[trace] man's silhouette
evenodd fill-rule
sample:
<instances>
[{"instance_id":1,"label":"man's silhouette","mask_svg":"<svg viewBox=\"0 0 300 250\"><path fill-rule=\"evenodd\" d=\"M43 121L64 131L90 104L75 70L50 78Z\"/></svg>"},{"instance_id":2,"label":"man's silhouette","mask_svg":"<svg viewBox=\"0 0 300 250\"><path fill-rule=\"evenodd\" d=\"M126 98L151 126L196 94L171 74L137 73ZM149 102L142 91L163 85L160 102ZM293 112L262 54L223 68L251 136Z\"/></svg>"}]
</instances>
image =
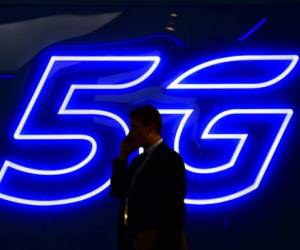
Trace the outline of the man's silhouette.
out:
<instances>
[{"instance_id":1,"label":"man's silhouette","mask_svg":"<svg viewBox=\"0 0 300 250\"><path fill-rule=\"evenodd\" d=\"M130 123L131 127L129 133L122 142L119 156L113 160L112 167L111 189L110 190L112 197L120 198L121 204L120 210L119 231L119 250L179 250L186 249L184 233L184 224L185 214L184 199L186 191L185 168L181 156L166 145L160 135L162 126L161 117L158 111L152 106L145 106L133 110L130 114ZM143 147L144 153L134 158L128 166L128 156L139 147Z\"/></svg>"}]
</instances>

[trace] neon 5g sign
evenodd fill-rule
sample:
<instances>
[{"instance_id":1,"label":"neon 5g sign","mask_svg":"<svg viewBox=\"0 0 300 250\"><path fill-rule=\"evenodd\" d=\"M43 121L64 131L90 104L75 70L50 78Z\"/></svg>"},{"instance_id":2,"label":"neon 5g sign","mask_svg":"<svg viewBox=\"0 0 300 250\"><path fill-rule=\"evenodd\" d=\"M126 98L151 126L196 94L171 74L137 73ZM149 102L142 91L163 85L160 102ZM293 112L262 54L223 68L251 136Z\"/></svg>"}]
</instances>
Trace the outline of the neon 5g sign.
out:
<instances>
[{"instance_id":1,"label":"neon 5g sign","mask_svg":"<svg viewBox=\"0 0 300 250\"><path fill-rule=\"evenodd\" d=\"M151 87L153 77L159 73L159 67L164 61L158 56L123 56L52 56L19 121L14 132L12 144L20 148L4 159L0 171L0 198L16 203L41 206L61 205L83 201L99 194L109 187L109 162L118 149L118 141L128 132L127 111L122 111L124 105L119 99L129 94L129 104L136 97L135 104L139 105L146 102L138 101L144 89L153 94L152 101L170 126L166 133L166 139L176 151L181 153L185 161L188 178L188 184L192 183L185 201L187 204L202 205L221 203L241 197L253 191L259 187L293 114L292 107L261 107L239 104L229 108L224 108L201 120L201 108L197 110L189 103L208 92L208 97L216 91L221 91L225 96L231 91L254 93L262 89L272 88L287 76L294 68L298 60L298 55L240 55L220 58L194 65L178 75L170 81L159 85L163 94L157 97L157 91ZM247 67L257 64L274 64L282 64L278 71L260 80L250 79L212 80L207 76L205 81L192 78L197 74L220 67L229 66L235 69L241 64ZM257 149L261 153L252 165L245 159L254 153L250 146L256 135L250 135L251 131L242 131L241 126L250 122L267 122L269 135L263 143L263 150ZM188 137L207 144L209 152L216 144L220 153L220 148L226 148L224 155L216 160L201 160L205 153L198 154L190 145ZM15 178L29 184L29 190L24 193L24 186L20 187ZM43 189L48 185L53 185L53 192L45 195ZM248 175L246 179L233 180L242 173ZM193 124L202 122L202 127L192 130ZM196 185L200 181L206 188L202 189ZM100 178L102 171L107 172ZM86 183L81 187L80 182ZM138 93L137 97L131 94ZM95 165L98 169L95 173ZM23 150L27 152L22 155Z\"/></svg>"}]
</instances>

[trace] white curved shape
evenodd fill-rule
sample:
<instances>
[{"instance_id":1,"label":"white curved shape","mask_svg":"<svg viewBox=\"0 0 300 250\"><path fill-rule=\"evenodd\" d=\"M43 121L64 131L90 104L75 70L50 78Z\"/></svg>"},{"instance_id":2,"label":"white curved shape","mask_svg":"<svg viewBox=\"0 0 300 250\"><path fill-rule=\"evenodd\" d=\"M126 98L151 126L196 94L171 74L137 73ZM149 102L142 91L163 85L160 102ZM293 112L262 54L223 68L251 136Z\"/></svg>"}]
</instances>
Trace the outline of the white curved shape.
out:
<instances>
[{"instance_id":1,"label":"white curved shape","mask_svg":"<svg viewBox=\"0 0 300 250\"><path fill-rule=\"evenodd\" d=\"M284 78L293 70L299 59L298 55L242 55L238 56L233 56L215 59L200 64L188 70L175 79L172 83L167 86L167 89L251 89L268 87L277 83ZM237 62L240 61L291 61L289 65L285 70L275 77L267 81L255 83L201 83L182 83L183 80L194 73L213 66L220 64L231 62Z\"/></svg>"},{"instance_id":2,"label":"white curved shape","mask_svg":"<svg viewBox=\"0 0 300 250\"><path fill-rule=\"evenodd\" d=\"M110 180L107 180L105 183L96 189L83 195L82 195L75 197L57 200L33 200L15 197L14 196L6 195L2 193L0 193L0 198L1 198L8 201L25 205L41 206L45 206L64 205L82 201L91 198L96 195L99 194L107 188L110 184Z\"/></svg>"},{"instance_id":3,"label":"white curved shape","mask_svg":"<svg viewBox=\"0 0 300 250\"><path fill-rule=\"evenodd\" d=\"M160 58L156 56L60 56L51 57L51 58L34 93L14 134L14 138L17 140L84 140L90 142L92 149L86 158L77 164L63 169L55 170L43 170L30 168L7 160L4 163L0 171L0 184L8 168L10 168L30 174L43 175L59 175L73 172L83 167L92 160L97 150L97 144L93 137L79 134L43 134L23 135L21 133L35 104L55 62L60 61L76 61L80 62L85 61L118 61L129 62L138 61L153 62L152 66L140 77L127 83L113 84L89 84L71 85L67 94L58 112L59 115L100 115L108 117L114 120L120 124L127 135L129 130L125 122L118 116L110 112L101 110L73 109L68 109L66 108L73 94L76 89L123 89L132 87L141 83L151 75L157 67L160 61ZM109 186L110 180L107 180L104 184L89 193L75 197L56 200L42 200L44 201L24 199L17 197L6 195L0 192L0 198L18 203L41 206L52 205L61 205L81 201L91 197L101 192Z\"/></svg>"},{"instance_id":4,"label":"white curved shape","mask_svg":"<svg viewBox=\"0 0 300 250\"><path fill-rule=\"evenodd\" d=\"M232 156L231 156L229 161L221 165L213 167L208 168L204 168L192 166L186 163L185 164L186 169L191 172L201 174L212 174L218 172L223 171L235 165L235 163L246 140L247 135L243 134L210 134L210 130L217 121L224 117L223 112L212 119L207 126L202 134L201 139L222 139L235 140L239 141L236 147ZM174 143L174 150L180 154L180 146L179 148L181 134L186 123L193 110L185 110L183 119L181 121L176 132Z\"/></svg>"},{"instance_id":5,"label":"white curved shape","mask_svg":"<svg viewBox=\"0 0 300 250\"><path fill-rule=\"evenodd\" d=\"M293 113L293 109L235 109L229 110L223 112L216 116L207 128L208 132L214 124L220 119L228 115L235 114L260 114L265 115L272 114L286 115L281 126L277 133L270 149L267 154L261 167L253 183L249 186L243 189L231 194L219 197L212 198L206 199L192 199L186 198L185 201L186 204L199 205L207 205L220 203L229 201L243 196L257 189L261 182L265 173L282 137L291 118Z\"/></svg>"}]
</instances>

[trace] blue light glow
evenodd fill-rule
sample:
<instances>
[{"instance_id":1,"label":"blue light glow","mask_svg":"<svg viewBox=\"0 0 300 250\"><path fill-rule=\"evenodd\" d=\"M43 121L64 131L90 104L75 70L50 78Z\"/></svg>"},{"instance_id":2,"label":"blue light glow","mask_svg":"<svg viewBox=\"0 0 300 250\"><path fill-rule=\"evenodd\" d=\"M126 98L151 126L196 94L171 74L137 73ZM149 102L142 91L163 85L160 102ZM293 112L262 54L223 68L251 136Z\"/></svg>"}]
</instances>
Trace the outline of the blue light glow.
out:
<instances>
[{"instance_id":1,"label":"blue light glow","mask_svg":"<svg viewBox=\"0 0 300 250\"><path fill-rule=\"evenodd\" d=\"M233 56L215 59L207 62L202 63L186 71L178 77L170 84L167 87L167 89L248 89L263 88L268 87L277 83L287 76L294 68L300 58L296 55L242 55L240 56ZM290 61L289 66L285 70L275 77L269 80L262 82L244 83L246 82L236 82L228 83L222 82L218 83L214 82L208 83L183 83L183 80L197 72L205 69L211 67L221 64L225 64L231 62L240 62L242 61Z\"/></svg>"},{"instance_id":2,"label":"blue light glow","mask_svg":"<svg viewBox=\"0 0 300 250\"><path fill-rule=\"evenodd\" d=\"M265 17L263 18L248 31L245 34L238 38L239 41L241 42L245 40L251 36L253 34L263 25L264 25L267 20L267 18Z\"/></svg>"},{"instance_id":3,"label":"blue light glow","mask_svg":"<svg viewBox=\"0 0 300 250\"><path fill-rule=\"evenodd\" d=\"M127 125L120 117L112 113L103 110L67 109L67 106L75 90L80 89L123 89L132 87L142 82L151 75L158 65L161 58L153 56L152 57L142 56L86 56L74 57L69 56L65 57L51 57L46 69L34 93L14 134L14 140L39 140L43 141L48 140L79 140L88 141L91 145L91 150L87 157L76 165L56 170L43 170L35 169L6 160L3 165L0 172L0 184L8 168L11 168L21 172L37 175L62 175L76 171L83 167L91 161L97 152L97 143L95 139L90 136L82 134L34 134L28 135L22 134L23 128L28 121L29 116L53 67L56 62L68 62L73 61L77 62L88 61L110 61L135 62L140 61L153 62L153 63L149 70L141 76L133 81L119 84L95 84L71 85L69 90L58 112L59 115L99 115L108 117L114 120L120 124L126 135L129 131ZM90 198L100 193L108 187L111 180L107 180L106 182L96 189L82 195L65 199L55 200L31 200L7 195L3 193L0 193L0 198L14 202L23 204L41 206L59 205L77 202Z\"/></svg>"},{"instance_id":4,"label":"blue light glow","mask_svg":"<svg viewBox=\"0 0 300 250\"><path fill-rule=\"evenodd\" d=\"M285 115L285 117L280 128L275 136L271 147L269 150L257 175L254 182L248 187L233 193L225 196L212 198L208 199L188 199L190 198L185 199L186 204L200 205L204 205L211 204L220 203L232 200L238 198L247 194L253 191L258 188L273 156L275 151L279 144L293 113L292 109L236 109L234 110L227 110L219 114L212 119L207 126L204 131L201 137L203 139L227 139L231 140L234 139L239 141L239 142L231 158L230 162L224 165L205 170L189 166L186 166L187 170L198 173L206 174L210 173L214 173L225 170L235 165L235 163L244 144L247 138L248 134L214 134L210 133L211 130L216 123L222 119L227 116L238 114L248 115L251 114L269 115L273 114L278 115ZM176 135L177 139L177 144L174 146L179 153L179 149L178 147L181 129Z\"/></svg>"},{"instance_id":5,"label":"blue light glow","mask_svg":"<svg viewBox=\"0 0 300 250\"><path fill-rule=\"evenodd\" d=\"M90 147L89 152L81 159L66 166L61 164L59 169L41 169L35 168L21 160L6 158L0 171L0 185L7 179L10 181L8 170L39 177L44 176L49 178L80 175L87 165L92 166L96 157L100 158L101 146L105 144L92 134L90 127L80 127L80 133L73 132L66 121L70 116L72 122L79 123L80 119L93 116L97 117L108 118L110 123L114 123L121 128L122 136L126 135L129 131L121 101L115 109L110 107L111 103L105 105L106 101L115 102L114 98L149 87L153 87L154 83L150 81L149 86L141 84L158 75L157 68L161 61L160 56L52 56L48 63L13 134L14 142L37 142L44 146L56 140L58 146L67 141L76 143L85 141ZM159 82L159 87L155 91L165 91L162 96L167 98L167 102L163 103L163 98L154 101L162 116L169 115L176 117L182 117L177 127L168 136L175 151L182 154L187 145L182 142L185 137L182 132L189 122L198 125L193 115L199 112L192 104L191 98L185 99L184 95L192 93L186 89L203 89L203 91L210 89L254 89L270 87L282 80L293 70L298 61L298 55L239 55L220 58L200 64L186 71L165 87ZM221 106L221 110L217 109L217 114L207 120L200 136L201 141L209 141L234 142L234 150L228 156L226 161L206 168L202 164L187 163L190 155L185 159L185 166L188 174L192 175L196 181L197 177L206 178L212 178L217 175L227 173L233 169L238 169L242 151L248 143L249 133L225 133L222 126L218 133L212 130L226 118L229 120L238 115L247 117L251 115L266 116L285 116L276 133L272 134L271 145L267 150L254 180L247 186L235 186L231 189L225 190L223 195L210 193L206 196L192 196L188 194L185 200L186 204L199 205L215 204L230 201L250 193L258 188L289 123L293 113L292 108L278 108L274 107L254 108L242 106L238 103L238 108ZM268 61L289 62L288 66L274 77L262 82L200 83L182 83L185 79L197 72L216 65L224 65L231 62L240 62L242 61ZM15 203L38 206L44 206L63 205L82 201L93 197L99 194L109 187L111 181L106 178L101 184L97 183L97 187L84 190L79 194L72 192L65 197L58 199L33 199L11 192L15 195L7 193L1 189L0 198ZM110 83L111 78L105 76L94 81L90 75L80 75L91 67L99 75L99 70L96 66L88 65L76 65L87 62L92 64L99 62L112 63L124 62L128 64L132 62L145 62L151 65L136 77L131 71L125 76L134 78L130 80ZM49 131L44 129L38 122L33 126L36 112L40 116L44 108L39 107L46 104L40 101L45 99L55 111L54 115L58 120L62 119L66 124L63 130L54 123ZM96 94L100 95L109 91L115 91L105 99L101 100L101 109L84 105L86 99L79 99L88 93L93 93L94 102ZM67 86L56 92L62 95L62 99L53 100L53 104L46 98L50 91L46 85L56 84L53 89L59 84L67 82ZM73 66L73 75L76 70L80 69L76 79L69 80L70 75L67 74L66 78L51 78L55 74L60 75L60 70L67 72ZM183 89L182 95L178 99L174 98L172 102L170 96L178 94L177 89ZM144 100L138 95L138 100L133 105L145 104ZM68 65L63 69L56 66L62 62ZM124 71L115 77L123 79ZM127 98L127 105L134 101L131 98ZM109 71L109 76L111 68L99 68ZM108 79L107 83L103 83L102 79ZM192 138L197 140L198 134ZM139 149L140 154L143 149Z\"/></svg>"}]
</instances>

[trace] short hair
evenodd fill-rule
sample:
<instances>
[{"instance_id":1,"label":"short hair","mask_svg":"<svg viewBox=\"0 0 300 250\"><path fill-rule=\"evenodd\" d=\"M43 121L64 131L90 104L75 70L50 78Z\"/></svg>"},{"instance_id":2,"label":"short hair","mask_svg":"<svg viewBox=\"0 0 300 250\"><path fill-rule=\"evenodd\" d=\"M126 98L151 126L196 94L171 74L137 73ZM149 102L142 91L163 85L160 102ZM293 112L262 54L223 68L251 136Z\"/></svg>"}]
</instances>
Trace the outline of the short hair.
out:
<instances>
[{"instance_id":1,"label":"short hair","mask_svg":"<svg viewBox=\"0 0 300 250\"><path fill-rule=\"evenodd\" d=\"M130 117L133 118L133 117L137 119L144 125L149 125L152 121L155 125L155 128L156 132L161 133L162 125L162 121L161 116L157 109L153 106L149 105L145 106L139 107L130 112Z\"/></svg>"}]
</instances>

